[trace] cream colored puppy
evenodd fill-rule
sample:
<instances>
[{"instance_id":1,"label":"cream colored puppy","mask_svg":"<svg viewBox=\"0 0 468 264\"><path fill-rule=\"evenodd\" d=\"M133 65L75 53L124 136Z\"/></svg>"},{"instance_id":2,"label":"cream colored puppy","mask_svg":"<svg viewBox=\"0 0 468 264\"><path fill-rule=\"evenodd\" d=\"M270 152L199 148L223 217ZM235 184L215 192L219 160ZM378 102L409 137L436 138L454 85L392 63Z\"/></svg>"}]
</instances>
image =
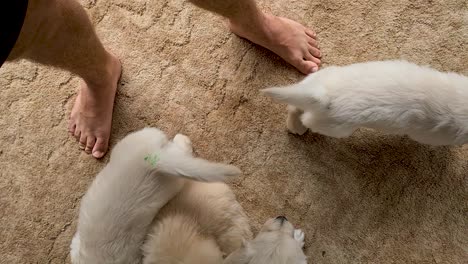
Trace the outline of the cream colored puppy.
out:
<instances>
[{"instance_id":1,"label":"cream colored puppy","mask_svg":"<svg viewBox=\"0 0 468 264\"><path fill-rule=\"evenodd\" d=\"M307 262L306 257L303 252L304 240L304 233L298 229L294 229L293 225L283 216L280 216L276 218L268 220L255 238L256 239L244 243L242 247L235 251L224 260L223 264L306 264Z\"/></svg>"},{"instance_id":2,"label":"cream colored puppy","mask_svg":"<svg viewBox=\"0 0 468 264\"><path fill-rule=\"evenodd\" d=\"M424 144L437 145L460 145L468 142L468 77L449 72L440 72L430 68L421 66L404 61L378 61L374 62L359 63L340 67L332 66L310 75L300 82L285 88L271 88L263 90L263 93L289 105L287 124L291 133L302 134L309 128L314 132L333 137L347 137L360 127L372 128L395 134L406 134L411 138Z\"/></svg>"},{"instance_id":3,"label":"cream colored puppy","mask_svg":"<svg viewBox=\"0 0 468 264\"><path fill-rule=\"evenodd\" d=\"M224 183L206 183L191 181L187 181L182 190L164 207L160 211L155 218L152 229L144 247L143 264L219 264L223 262L223 257L241 247L243 241L250 240L252 236L246 215L229 187ZM184 138L186 141L185 150L188 154L192 152L191 144L188 138Z\"/></svg>"},{"instance_id":4,"label":"cream colored puppy","mask_svg":"<svg viewBox=\"0 0 468 264\"><path fill-rule=\"evenodd\" d=\"M158 213L147 241L144 246L144 264L221 264L224 256L241 247L243 241L250 240L252 236L246 215L236 200L234 195L227 185L223 183L210 183L188 182L180 193L173 199Z\"/></svg>"},{"instance_id":5,"label":"cream colored puppy","mask_svg":"<svg viewBox=\"0 0 468 264\"><path fill-rule=\"evenodd\" d=\"M184 187L185 178L203 181L221 181L228 177L239 175L241 171L234 166L216 163L193 157L191 152L187 151L188 138L182 135L176 135L173 141L168 140L165 134L156 128L146 128L127 136L117 144L112 152L109 162L98 175L83 198L81 203L77 230L71 245L71 259L73 264L132 264L141 263L142 257L141 248L146 237L153 219L160 209Z\"/></svg>"}]
</instances>

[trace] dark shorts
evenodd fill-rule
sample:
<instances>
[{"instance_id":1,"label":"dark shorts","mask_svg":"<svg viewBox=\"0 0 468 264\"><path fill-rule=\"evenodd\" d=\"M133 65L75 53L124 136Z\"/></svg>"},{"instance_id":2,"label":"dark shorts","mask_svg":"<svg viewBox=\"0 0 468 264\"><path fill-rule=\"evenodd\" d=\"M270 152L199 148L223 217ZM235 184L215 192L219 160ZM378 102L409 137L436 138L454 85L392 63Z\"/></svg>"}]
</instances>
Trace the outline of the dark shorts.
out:
<instances>
[{"instance_id":1,"label":"dark shorts","mask_svg":"<svg viewBox=\"0 0 468 264\"><path fill-rule=\"evenodd\" d=\"M28 4L28 0L0 0L0 68L8 57L14 46L20 33L25 17L27 9Z\"/></svg>"}]
</instances>

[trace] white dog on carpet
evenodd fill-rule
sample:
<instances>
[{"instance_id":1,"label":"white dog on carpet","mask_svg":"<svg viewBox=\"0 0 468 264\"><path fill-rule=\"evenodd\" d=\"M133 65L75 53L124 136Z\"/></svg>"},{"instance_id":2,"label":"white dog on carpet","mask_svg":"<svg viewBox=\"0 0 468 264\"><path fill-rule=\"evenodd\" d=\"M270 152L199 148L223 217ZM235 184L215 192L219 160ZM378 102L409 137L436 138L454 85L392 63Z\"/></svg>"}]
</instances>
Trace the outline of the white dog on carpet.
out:
<instances>
[{"instance_id":1,"label":"white dog on carpet","mask_svg":"<svg viewBox=\"0 0 468 264\"><path fill-rule=\"evenodd\" d=\"M138 263L153 264L220 264L224 262L231 264L261 264L265 263L280 264L306 264L302 250L304 235L301 230L295 230L285 217L269 220L256 238L249 242L252 236L246 215L229 187L223 183L205 183L183 179L183 177L203 181L216 181L240 174L239 170L234 166L214 163L192 157L191 141L185 136L177 134L172 142L160 131L153 128L147 128L131 134L117 144L112 152L109 164L99 173L81 202L78 228L71 245L71 259L73 264L131 264ZM222 260L225 255L229 255L228 259Z\"/></svg>"},{"instance_id":2,"label":"white dog on carpet","mask_svg":"<svg viewBox=\"0 0 468 264\"><path fill-rule=\"evenodd\" d=\"M177 135L173 141L169 141L164 133L157 129L147 128L127 136L117 144L112 152L109 163L105 167L97 176L81 202L78 226L71 245L71 259L73 264L136 264L142 261L142 246L149 232L152 222L158 211L177 195L187 181L182 177L203 181L221 181L228 177L239 175L241 171L234 166L216 163L193 157L191 151L188 138L182 135ZM243 238L248 239L250 233L248 225L239 227L234 224L245 225L247 220L227 222L227 228L247 230L238 232L241 237L235 242L240 245ZM230 209L229 214L239 213L237 217L241 218L245 217L242 210L233 197L229 197L225 199L235 202ZM219 233L220 241L230 240ZM221 232L236 233L235 231L222 229ZM167 241L167 243L180 243L180 241Z\"/></svg>"},{"instance_id":3,"label":"white dog on carpet","mask_svg":"<svg viewBox=\"0 0 468 264\"><path fill-rule=\"evenodd\" d=\"M360 127L372 128L395 134L406 134L411 138L424 144L437 145L460 145L468 142L468 77L453 73L445 73L404 61L378 61L374 62L360 63L339 67L335 66L329 67L310 75L300 82L285 88L269 88L261 91L267 95L279 101L289 104L287 126L292 133L303 134L309 128L314 132L333 137L347 137Z\"/></svg>"}]
</instances>

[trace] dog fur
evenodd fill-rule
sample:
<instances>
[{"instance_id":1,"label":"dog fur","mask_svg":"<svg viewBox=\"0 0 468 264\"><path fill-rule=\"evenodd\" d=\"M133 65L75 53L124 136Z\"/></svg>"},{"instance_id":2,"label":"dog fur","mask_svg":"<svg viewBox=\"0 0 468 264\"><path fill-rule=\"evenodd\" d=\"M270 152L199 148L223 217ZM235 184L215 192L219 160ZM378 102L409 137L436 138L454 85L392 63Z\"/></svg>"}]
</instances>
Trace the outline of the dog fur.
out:
<instances>
[{"instance_id":1,"label":"dog fur","mask_svg":"<svg viewBox=\"0 0 468 264\"><path fill-rule=\"evenodd\" d=\"M381 130L388 133L399 134L404 134L421 143L433 145L460 145L468 142L468 78L452 72L445 73L404 61L378 61L374 62L359 63L340 67L336 66L328 67L308 76L302 82L283 88L279 87L264 89L262 93L288 105L287 126L292 133L299 134L305 133L308 127L314 132L333 137L341 138L350 136L358 127L364 127Z\"/></svg>"},{"instance_id":2,"label":"dog fur","mask_svg":"<svg viewBox=\"0 0 468 264\"><path fill-rule=\"evenodd\" d=\"M240 248L244 240L250 240L252 236L246 215L229 187L223 183L204 183L188 181L180 193L174 198L158 213L147 241L144 246L144 264L175 264L179 263L190 264L221 264L225 256Z\"/></svg>"},{"instance_id":3,"label":"dog fur","mask_svg":"<svg viewBox=\"0 0 468 264\"><path fill-rule=\"evenodd\" d=\"M229 177L236 176L241 173L239 169L233 166L206 161L192 156L190 140L182 135L177 135L173 141L169 141L165 134L156 128L146 128L127 136L115 146L109 162L96 178L82 200L80 210L77 231L72 241L71 248L71 259L73 264L103 264L107 263L122 264L131 264L142 263L142 252L141 248L148 233L152 222L159 210L164 206L182 190L186 182L185 178L209 182L222 181ZM156 164L150 164L145 158L149 154L156 154L158 159Z\"/></svg>"},{"instance_id":4,"label":"dog fur","mask_svg":"<svg viewBox=\"0 0 468 264\"><path fill-rule=\"evenodd\" d=\"M235 251L224 260L223 264L306 264L307 261L302 249L304 245L304 233L298 229L294 229L293 225L285 218L280 216L276 218L271 219L266 222L254 240L246 242L239 249Z\"/></svg>"}]
</instances>

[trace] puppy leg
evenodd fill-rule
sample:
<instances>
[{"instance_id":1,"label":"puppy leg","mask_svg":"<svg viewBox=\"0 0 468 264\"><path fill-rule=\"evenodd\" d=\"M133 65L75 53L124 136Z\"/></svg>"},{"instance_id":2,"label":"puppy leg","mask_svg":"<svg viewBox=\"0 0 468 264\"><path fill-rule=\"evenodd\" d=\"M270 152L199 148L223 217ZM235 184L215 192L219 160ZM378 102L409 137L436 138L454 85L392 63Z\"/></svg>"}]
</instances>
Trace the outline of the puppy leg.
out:
<instances>
[{"instance_id":1,"label":"puppy leg","mask_svg":"<svg viewBox=\"0 0 468 264\"><path fill-rule=\"evenodd\" d=\"M181 134L177 134L174 138L173 141L175 144L185 152L191 154L193 151L192 143L190 139L186 136Z\"/></svg>"},{"instance_id":2,"label":"puppy leg","mask_svg":"<svg viewBox=\"0 0 468 264\"><path fill-rule=\"evenodd\" d=\"M287 110L288 108L287 127L288 129L291 133L300 135L304 134L307 130L307 127L304 126L301 120L301 117L304 112L296 107L291 105L288 105Z\"/></svg>"},{"instance_id":3,"label":"puppy leg","mask_svg":"<svg viewBox=\"0 0 468 264\"><path fill-rule=\"evenodd\" d=\"M234 195L227 185L224 185L226 189L223 193L219 193L221 196L216 200L218 204L223 206L217 208L216 212L212 209L212 214L216 213L220 219L225 223L222 231L217 233L216 241L224 254L228 255L241 247L244 242L252 240L253 236L250 227L248 218L241 206L236 200Z\"/></svg>"},{"instance_id":4,"label":"puppy leg","mask_svg":"<svg viewBox=\"0 0 468 264\"><path fill-rule=\"evenodd\" d=\"M299 242L301 249L304 245L304 242L305 236L304 232L300 229L295 229L294 232L294 239Z\"/></svg>"},{"instance_id":5,"label":"puppy leg","mask_svg":"<svg viewBox=\"0 0 468 264\"><path fill-rule=\"evenodd\" d=\"M334 120L329 119L325 116L317 116L317 113L306 112L300 116L300 121L312 131L312 132L321 134L327 136L338 138L344 138L350 136L357 128L351 127L347 124L339 123Z\"/></svg>"},{"instance_id":6,"label":"puppy leg","mask_svg":"<svg viewBox=\"0 0 468 264\"><path fill-rule=\"evenodd\" d=\"M236 225L232 227L224 233L217 238L217 242L225 256L229 255L233 252L241 247L245 241L250 241L253 236L251 232L250 227L246 221L243 223L236 223Z\"/></svg>"}]
</instances>

